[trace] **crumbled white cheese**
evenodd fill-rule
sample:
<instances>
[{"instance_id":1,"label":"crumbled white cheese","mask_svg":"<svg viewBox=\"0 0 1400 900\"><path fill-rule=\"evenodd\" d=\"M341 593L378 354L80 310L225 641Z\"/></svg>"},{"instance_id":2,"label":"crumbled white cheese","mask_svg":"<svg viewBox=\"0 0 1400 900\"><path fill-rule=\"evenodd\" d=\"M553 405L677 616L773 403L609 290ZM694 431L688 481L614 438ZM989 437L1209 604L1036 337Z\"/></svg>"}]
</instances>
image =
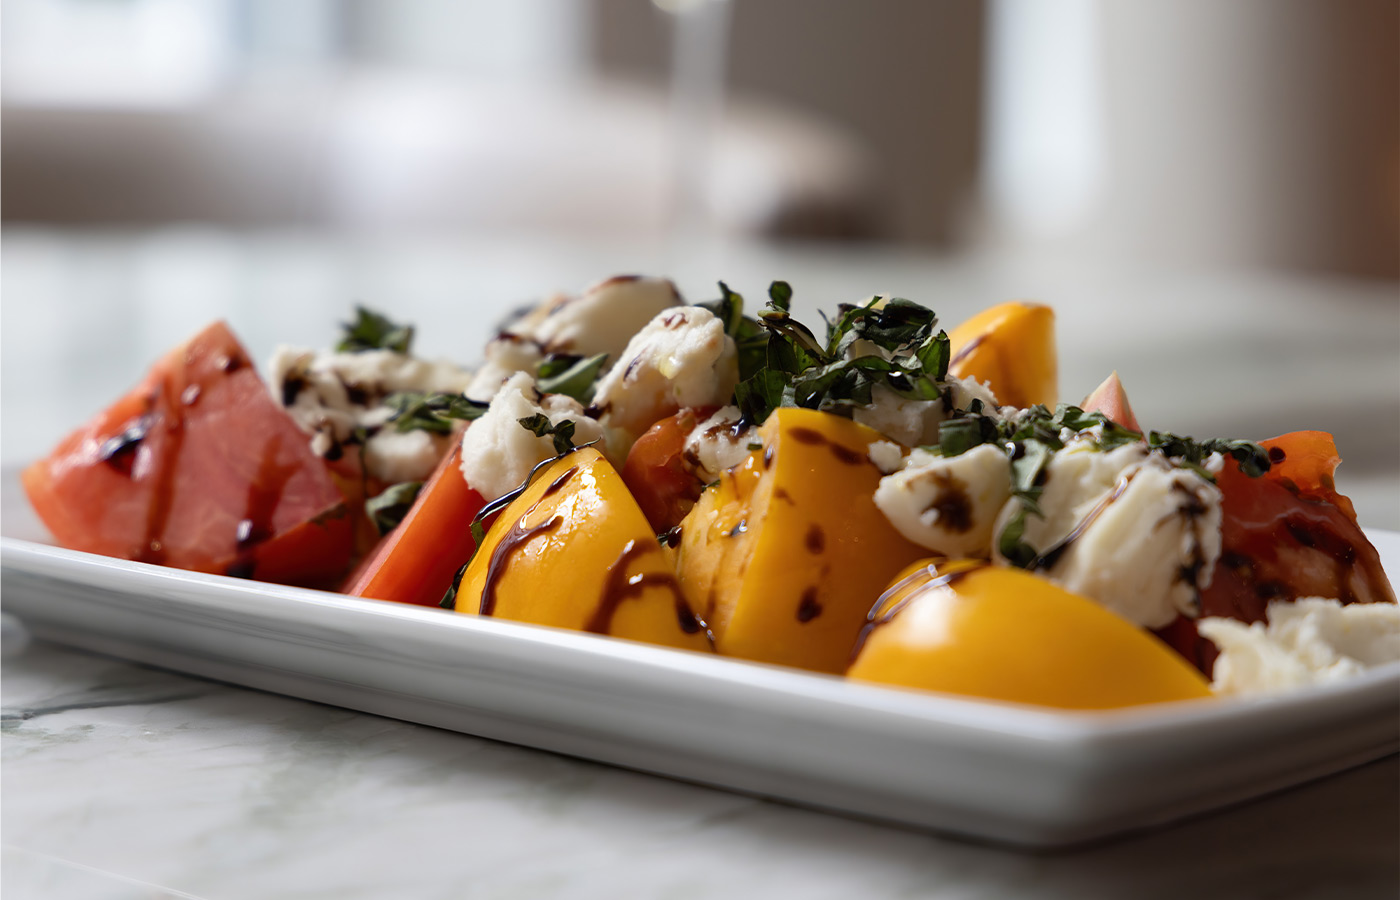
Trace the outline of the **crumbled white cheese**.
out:
<instances>
[{"instance_id":1,"label":"crumbled white cheese","mask_svg":"<svg viewBox=\"0 0 1400 900\"><path fill-rule=\"evenodd\" d=\"M363 448L363 459L366 470L385 483L392 484L409 481L422 481L433 471L446 452L450 437L418 429L402 433L393 428L387 428L370 435Z\"/></svg>"},{"instance_id":2,"label":"crumbled white cheese","mask_svg":"<svg viewBox=\"0 0 1400 900\"><path fill-rule=\"evenodd\" d=\"M535 373L545 356L536 343L508 332L504 332L486 344L485 360L464 392L467 397L478 402L488 402L506 381L517 372Z\"/></svg>"},{"instance_id":3,"label":"crumbled white cheese","mask_svg":"<svg viewBox=\"0 0 1400 900\"><path fill-rule=\"evenodd\" d=\"M1204 618L1198 624L1198 631L1215 643L1221 652L1215 663L1213 689L1221 694L1261 694L1351 677L1368 668L1400 661L1400 606L1388 602L1343 604L1335 600L1308 598L1293 602L1277 601L1268 605L1267 622L1248 625L1229 618Z\"/></svg>"},{"instance_id":4,"label":"crumbled white cheese","mask_svg":"<svg viewBox=\"0 0 1400 900\"><path fill-rule=\"evenodd\" d=\"M450 363L429 361L386 349L344 353L281 346L276 349L269 367L269 386L275 399L283 404L295 422L311 436L310 445L318 455L333 457L359 428L371 433L363 458L368 476L390 483L427 478L444 452L450 438L415 431L402 435L381 430L394 411L382 401L395 392L460 393L470 379L471 374Z\"/></svg>"},{"instance_id":5,"label":"crumbled white cheese","mask_svg":"<svg viewBox=\"0 0 1400 900\"><path fill-rule=\"evenodd\" d=\"M738 408L732 405L723 407L695 427L687 438L682 456L693 468L702 481L709 482L718 479L723 472L742 463L761 441L758 430L750 425L741 425L742 416Z\"/></svg>"},{"instance_id":6,"label":"crumbled white cheese","mask_svg":"<svg viewBox=\"0 0 1400 900\"><path fill-rule=\"evenodd\" d=\"M510 377L491 400L489 410L466 429L461 443L461 470L467 484L489 501L504 495L521 484L536 464L556 455L552 438L537 436L519 423L520 419L543 414L555 425L566 419L575 423L574 444L581 444L602 438L602 429L596 421L584 415L583 408L573 399L563 395L540 395L533 376L522 372Z\"/></svg>"},{"instance_id":7,"label":"crumbled white cheese","mask_svg":"<svg viewBox=\"0 0 1400 900\"><path fill-rule=\"evenodd\" d=\"M631 337L662 310L684 303L674 284L666 279L618 276L595 284L576 297L556 295L510 323L487 345L485 363L466 391L468 397L480 401L489 400L510 375L522 371L534 372L547 353L562 353L587 356L605 353L613 363L619 358Z\"/></svg>"},{"instance_id":8,"label":"crumbled white cheese","mask_svg":"<svg viewBox=\"0 0 1400 900\"><path fill-rule=\"evenodd\" d=\"M1164 627L1180 614L1195 615L1200 590L1207 587L1220 550L1221 494L1217 487L1190 469L1178 468L1142 443L1128 444L1105 453L1094 449L1091 441L1079 439L1055 455L1048 465L1045 486L1038 503L1045 516L1026 515L1023 540L1046 560L1041 573L1068 590L1091 599L1128 620L1147 628ZM994 528L997 534L1023 506L1015 497L1005 505Z\"/></svg>"},{"instance_id":9,"label":"crumbled white cheese","mask_svg":"<svg viewBox=\"0 0 1400 900\"><path fill-rule=\"evenodd\" d=\"M548 352L561 352L581 355L608 354L612 362L618 360L631 338L661 311L683 305L684 301L674 283L666 279L631 276L616 276L593 285L576 298L552 309L536 325L531 336L546 347Z\"/></svg>"},{"instance_id":10,"label":"crumbled white cheese","mask_svg":"<svg viewBox=\"0 0 1400 900\"><path fill-rule=\"evenodd\" d=\"M993 414L998 412L998 402L988 383L980 382L971 376L962 378L954 377L948 378L946 384L951 390L951 404L955 409L964 410L969 408L973 400L982 401L984 414ZM1010 406L1005 410L1012 410Z\"/></svg>"},{"instance_id":11,"label":"crumbled white cheese","mask_svg":"<svg viewBox=\"0 0 1400 900\"><path fill-rule=\"evenodd\" d=\"M680 409L727 404L738 378L736 349L722 322L709 311L699 307L675 307L658 314L630 340L618 360L598 382L592 404L602 411L602 420L608 431L610 457L623 459L637 437L658 420Z\"/></svg>"},{"instance_id":12,"label":"crumbled white cheese","mask_svg":"<svg viewBox=\"0 0 1400 900\"><path fill-rule=\"evenodd\" d=\"M955 457L945 458L916 448L906 459L902 469L881 479L874 495L876 505L895 528L908 540L938 554L955 558L990 558L994 522L1010 495L1010 463L999 446L984 444Z\"/></svg>"},{"instance_id":13,"label":"crumbled white cheese","mask_svg":"<svg viewBox=\"0 0 1400 900\"><path fill-rule=\"evenodd\" d=\"M907 400L883 385L877 385L872 388L871 403L854 409L852 417L857 422L873 429L906 446L937 444L939 425L955 410L966 410L974 399L982 400L986 414L994 414L998 409L995 397L988 387L971 378L950 378L946 383L944 397L930 401Z\"/></svg>"},{"instance_id":14,"label":"crumbled white cheese","mask_svg":"<svg viewBox=\"0 0 1400 900\"><path fill-rule=\"evenodd\" d=\"M889 475L898 471L903 464L905 452L902 446L892 441L875 441L868 447L867 456L883 475Z\"/></svg>"},{"instance_id":15,"label":"crumbled white cheese","mask_svg":"<svg viewBox=\"0 0 1400 900\"><path fill-rule=\"evenodd\" d=\"M854 408L852 418L858 423L874 429L892 440L907 446L936 443L939 423L948 415L943 399L928 401L907 400L883 385L872 387L870 404Z\"/></svg>"}]
</instances>

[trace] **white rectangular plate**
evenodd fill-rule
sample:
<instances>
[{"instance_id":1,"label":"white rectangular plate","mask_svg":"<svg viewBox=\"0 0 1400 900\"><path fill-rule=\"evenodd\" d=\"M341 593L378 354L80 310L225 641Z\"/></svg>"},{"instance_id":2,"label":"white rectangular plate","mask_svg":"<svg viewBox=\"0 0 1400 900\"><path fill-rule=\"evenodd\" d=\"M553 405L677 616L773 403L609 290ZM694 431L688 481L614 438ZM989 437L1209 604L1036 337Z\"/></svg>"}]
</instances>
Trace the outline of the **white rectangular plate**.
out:
<instances>
[{"instance_id":1,"label":"white rectangular plate","mask_svg":"<svg viewBox=\"0 0 1400 900\"><path fill-rule=\"evenodd\" d=\"M242 685L812 806L1037 847L1061 845L1159 824L1326 775L1400 750L1400 666L1389 666L1353 680L1265 700L1209 700L1106 713L1064 713L879 687L818 675L576 633L114 560L45 545L13 477L5 478L0 580L5 612L18 616L39 637ZM1400 571L1400 533L1370 532L1388 572Z\"/></svg>"}]
</instances>

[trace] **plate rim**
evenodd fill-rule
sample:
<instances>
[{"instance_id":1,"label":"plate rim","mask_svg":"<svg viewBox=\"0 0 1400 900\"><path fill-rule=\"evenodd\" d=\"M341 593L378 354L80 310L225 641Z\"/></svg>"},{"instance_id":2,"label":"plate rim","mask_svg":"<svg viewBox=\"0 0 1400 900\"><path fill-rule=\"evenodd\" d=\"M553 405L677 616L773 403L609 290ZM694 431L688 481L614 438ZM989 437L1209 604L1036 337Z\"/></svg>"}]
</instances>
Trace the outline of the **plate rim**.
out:
<instances>
[{"instance_id":1,"label":"plate rim","mask_svg":"<svg viewBox=\"0 0 1400 900\"><path fill-rule=\"evenodd\" d=\"M1222 721L1295 715L1312 706L1325 706L1387 688L1400 689L1400 662L1377 667L1350 678L1272 694L1246 697L1220 696L1107 710L1067 710L850 680L844 676L647 644L620 638L489 617L474 616L327 591L183 570L84 552L0 534L0 571L12 569L104 589L145 582L177 590L181 585L194 591L184 602L193 607L214 607L237 598L288 605L297 611L334 609L340 615L427 629L422 636L466 631L493 642L521 642L567 652L581 659L625 660L627 664L844 706L871 709L910 720L942 724L1028 741L1093 745L1137 740L1168 730L1206 726ZM1367 528L1367 537L1400 545L1400 532ZM247 607L231 607L234 616L248 616Z\"/></svg>"}]
</instances>

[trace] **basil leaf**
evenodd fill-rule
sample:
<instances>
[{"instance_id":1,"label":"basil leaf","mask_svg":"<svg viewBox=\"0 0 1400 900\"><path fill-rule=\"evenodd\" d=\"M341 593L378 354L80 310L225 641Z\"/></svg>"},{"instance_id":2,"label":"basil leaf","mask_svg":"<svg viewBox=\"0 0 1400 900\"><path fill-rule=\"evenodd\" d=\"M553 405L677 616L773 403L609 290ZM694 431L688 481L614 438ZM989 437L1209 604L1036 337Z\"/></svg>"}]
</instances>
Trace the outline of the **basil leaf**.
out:
<instances>
[{"instance_id":1,"label":"basil leaf","mask_svg":"<svg viewBox=\"0 0 1400 900\"><path fill-rule=\"evenodd\" d=\"M739 407L743 420L756 425L761 424L773 410L782 404L783 393L788 381L781 371L769 368L762 368L747 379L739 382L735 387L734 396L735 405Z\"/></svg>"},{"instance_id":2,"label":"basil leaf","mask_svg":"<svg viewBox=\"0 0 1400 900\"><path fill-rule=\"evenodd\" d=\"M344 336L336 346L338 352L361 352L369 350L386 349L406 354L410 352L414 334L414 327L396 324L383 315L361 306L357 306L355 322L343 324Z\"/></svg>"},{"instance_id":3,"label":"basil leaf","mask_svg":"<svg viewBox=\"0 0 1400 900\"><path fill-rule=\"evenodd\" d=\"M1210 439L1201 441L1164 432L1151 431L1147 439L1150 447L1161 450L1168 457L1199 468L1206 458L1217 452L1235 459L1243 473L1252 478L1260 477L1269 471L1271 465L1267 451L1258 444L1243 440Z\"/></svg>"},{"instance_id":4,"label":"basil leaf","mask_svg":"<svg viewBox=\"0 0 1400 900\"><path fill-rule=\"evenodd\" d=\"M442 599L439 603L439 607L448 610L455 610L456 597L460 589L461 582L471 561L465 563L458 569ZM476 523L474 519L473 526L473 534L476 535ZM479 547L480 540L484 538L484 534L476 539Z\"/></svg>"},{"instance_id":5,"label":"basil leaf","mask_svg":"<svg viewBox=\"0 0 1400 900\"><path fill-rule=\"evenodd\" d=\"M998 550L1001 556L1005 558L1010 565L1027 570L1034 565L1038 558L1036 551L1023 538L1028 510L1024 507L1016 512L1003 528L998 537Z\"/></svg>"},{"instance_id":6,"label":"basil leaf","mask_svg":"<svg viewBox=\"0 0 1400 900\"><path fill-rule=\"evenodd\" d=\"M540 364L537 375L538 389L544 393L561 394L571 397L586 407L591 402L596 382L606 363L608 355L604 353L589 357L552 354Z\"/></svg>"},{"instance_id":7,"label":"basil leaf","mask_svg":"<svg viewBox=\"0 0 1400 900\"><path fill-rule=\"evenodd\" d=\"M556 454L561 456L576 448L572 440L576 426L572 420L565 419L553 424L548 417L543 414L536 414L531 416L518 419L518 423L538 437L552 437Z\"/></svg>"},{"instance_id":8,"label":"basil leaf","mask_svg":"<svg viewBox=\"0 0 1400 900\"><path fill-rule=\"evenodd\" d=\"M1013 495L1020 498L1027 508L1036 515L1041 515L1038 501L1043 491L1044 472L1056 449L1045 443L1032 440L1019 445L1017 450L1013 452L1011 462Z\"/></svg>"},{"instance_id":9,"label":"basil leaf","mask_svg":"<svg viewBox=\"0 0 1400 900\"><path fill-rule=\"evenodd\" d=\"M386 535L400 524L411 508L417 497L423 484L420 480L393 484L376 496L365 501L365 511L381 536Z\"/></svg>"},{"instance_id":10,"label":"basil leaf","mask_svg":"<svg viewBox=\"0 0 1400 900\"><path fill-rule=\"evenodd\" d=\"M385 397L384 404L395 411L388 421L393 422L398 432L421 430L443 435L451 433L454 421L473 421L485 414L489 407L489 403L473 401L460 394L409 392L398 392Z\"/></svg>"},{"instance_id":11,"label":"basil leaf","mask_svg":"<svg viewBox=\"0 0 1400 900\"><path fill-rule=\"evenodd\" d=\"M771 304L775 307L784 311L790 310L793 293L790 284L784 281L776 280L770 283L768 291Z\"/></svg>"},{"instance_id":12,"label":"basil leaf","mask_svg":"<svg viewBox=\"0 0 1400 900\"><path fill-rule=\"evenodd\" d=\"M996 423L989 417L977 415L962 418L945 421L940 426L938 434L940 454L945 457L956 457L978 446L999 441Z\"/></svg>"}]
</instances>

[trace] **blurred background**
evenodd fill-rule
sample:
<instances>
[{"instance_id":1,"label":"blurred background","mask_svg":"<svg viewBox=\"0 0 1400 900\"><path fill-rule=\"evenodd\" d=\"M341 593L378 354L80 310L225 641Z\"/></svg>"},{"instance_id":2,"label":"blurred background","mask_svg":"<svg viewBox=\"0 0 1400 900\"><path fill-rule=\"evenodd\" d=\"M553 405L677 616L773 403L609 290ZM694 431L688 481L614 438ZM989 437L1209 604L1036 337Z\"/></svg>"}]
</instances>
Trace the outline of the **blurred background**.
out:
<instances>
[{"instance_id":1,"label":"blurred background","mask_svg":"<svg viewBox=\"0 0 1400 900\"><path fill-rule=\"evenodd\" d=\"M1386 0L1233 0L1229 3L997 0L319 0L3 0L3 221L65 225L203 222L240 227L301 226L378 231L478 227L649 234L665 228L711 229L725 234L895 242L951 251L990 244L1310 269L1392 279L1400 274L1400 6Z\"/></svg>"},{"instance_id":2,"label":"blurred background","mask_svg":"<svg viewBox=\"0 0 1400 900\"><path fill-rule=\"evenodd\" d=\"M574 289L619 269L667 272L695 297L723 277L753 293L784 277L813 308L893 290L936 306L947 324L1008 296L1044 299L1059 310L1066 399L1075 400L1118 367L1145 421L1175 430L1261 436L1307 426L1335 430L1372 520L1400 527L1400 9L1393 0L478 0L2 0L0 40L0 202L6 423L40 424L2 432L6 461L32 457L129 381L149 359L217 314L227 317L260 355L282 340L319 344L356 299L426 322L423 349L472 360L499 311L551 289ZM35 387L33 369L60 370Z\"/></svg>"}]
</instances>

